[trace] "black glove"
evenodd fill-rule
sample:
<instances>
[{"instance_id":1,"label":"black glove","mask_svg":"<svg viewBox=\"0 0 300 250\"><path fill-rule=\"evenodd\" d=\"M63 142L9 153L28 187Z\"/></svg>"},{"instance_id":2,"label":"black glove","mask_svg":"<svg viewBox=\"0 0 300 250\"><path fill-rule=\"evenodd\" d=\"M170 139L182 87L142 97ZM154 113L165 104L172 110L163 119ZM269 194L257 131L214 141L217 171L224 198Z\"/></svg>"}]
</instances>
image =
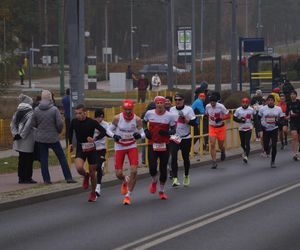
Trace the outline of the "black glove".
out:
<instances>
[{"instance_id":1,"label":"black glove","mask_svg":"<svg viewBox=\"0 0 300 250\"><path fill-rule=\"evenodd\" d=\"M152 138L152 134L151 133L148 129L144 129L144 132L147 139L151 139Z\"/></svg>"},{"instance_id":2,"label":"black glove","mask_svg":"<svg viewBox=\"0 0 300 250\"><path fill-rule=\"evenodd\" d=\"M136 131L133 135L133 137L137 140L141 138L141 135L138 133Z\"/></svg>"},{"instance_id":3,"label":"black glove","mask_svg":"<svg viewBox=\"0 0 300 250\"><path fill-rule=\"evenodd\" d=\"M16 134L13 139L14 140L19 140L23 138L18 134Z\"/></svg>"},{"instance_id":4,"label":"black glove","mask_svg":"<svg viewBox=\"0 0 300 250\"><path fill-rule=\"evenodd\" d=\"M218 123L222 122L222 119L221 118L217 118L216 117L215 122Z\"/></svg>"},{"instance_id":5,"label":"black glove","mask_svg":"<svg viewBox=\"0 0 300 250\"><path fill-rule=\"evenodd\" d=\"M169 134L170 136L169 131L163 130L159 130L159 135L164 136L169 136Z\"/></svg>"},{"instance_id":6,"label":"black glove","mask_svg":"<svg viewBox=\"0 0 300 250\"><path fill-rule=\"evenodd\" d=\"M115 134L113 137L114 141L117 142L122 139L121 136Z\"/></svg>"},{"instance_id":7,"label":"black glove","mask_svg":"<svg viewBox=\"0 0 300 250\"><path fill-rule=\"evenodd\" d=\"M247 120L243 117L240 118L240 123L245 123L246 121Z\"/></svg>"}]
</instances>

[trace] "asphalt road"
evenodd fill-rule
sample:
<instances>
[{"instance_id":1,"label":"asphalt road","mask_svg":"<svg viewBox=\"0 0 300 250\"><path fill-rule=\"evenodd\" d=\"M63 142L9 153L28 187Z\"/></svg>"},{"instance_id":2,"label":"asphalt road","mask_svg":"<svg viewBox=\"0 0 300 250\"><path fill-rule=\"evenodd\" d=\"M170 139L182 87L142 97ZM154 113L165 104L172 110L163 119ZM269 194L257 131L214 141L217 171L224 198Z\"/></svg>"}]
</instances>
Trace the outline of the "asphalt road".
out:
<instances>
[{"instance_id":1,"label":"asphalt road","mask_svg":"<svg viewBox=\"0 0 300 250\"><path fill-rule=\"evenodd\" d=\"M0 213L0 249L127 249L221 249L300 249L300 242L298 234L300 227L298 216L300 205L300 162L292 162L290 151L279 151L277 162L278 168L272 170L269 166L269 159L262 158L258 155L252 155L247 166L238 159L227 161L219 164L219 169L213 170L208 166L191 169L191 185L187 188L181 187L174 189L168 185L167 192L169 199L164 201L158 199L158 194L153 195L148 192L149 178L139 179L133 197L131 206L121 206L122 197L119 193L119 186L108 187L103 189L103 194L96 203L87 203L87 193L80 194L9 210Z\"/></svg>"}]
</instances>

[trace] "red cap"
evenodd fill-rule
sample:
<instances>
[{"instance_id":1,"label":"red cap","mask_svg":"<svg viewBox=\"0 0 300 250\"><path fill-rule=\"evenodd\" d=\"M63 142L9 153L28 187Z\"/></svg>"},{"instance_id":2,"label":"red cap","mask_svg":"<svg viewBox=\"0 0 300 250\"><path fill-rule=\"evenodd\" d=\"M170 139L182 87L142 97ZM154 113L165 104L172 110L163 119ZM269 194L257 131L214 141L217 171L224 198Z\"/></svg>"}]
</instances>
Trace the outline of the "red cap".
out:
<instances>
[{"instance_id":1,"label":"red cap","mask_svg":"<svg viewBox=\"0 0 300 250\"><path fill-rule=\"evenodd\" d=\"M133 109L134 108L134 104L133 100L128 99L124 99L126 100L123 100L123 105L121 106L125 109Z\"/></svg>"},{"instance_id":2,"label":"red cap","mask_svg":"<svg viewBox=\"0 0 300 250\"><path fill-rule=\"evenodd\" d=\"M280 92L280 88L277 87L273 89L273 92L278 93Z\"/></svg>"},{"instance_id":3,"label":"red cap","mask_svg":"<svg viewBox=\"0 0 300 250\"><path fill-rule=\"evenodd\" d=\"M248 103L250 102L249 99L246 97L242 99L242 103L250 104Z\"/></svg>"},{"instance_id":4,"label":"red cap","mask_svg":"<svg viewBox=\"0 0 300 250\"><path fill-rule=\"evenodd\" d=\"M200 93L198 96L198 98L205 98L206 97L205 93Z\"/></svg>"},{"instance_id":5,"label":"red cap","mask_svg":"<svg viewBox=\"0 0 300 250\"><path fill-rule=\"evenodd\" d=\"M154 102L156 102L154 103L161 102L165 103L166 102L166 98L162 96L157 96L154 98Z\"/></svg>"}]
</instances>

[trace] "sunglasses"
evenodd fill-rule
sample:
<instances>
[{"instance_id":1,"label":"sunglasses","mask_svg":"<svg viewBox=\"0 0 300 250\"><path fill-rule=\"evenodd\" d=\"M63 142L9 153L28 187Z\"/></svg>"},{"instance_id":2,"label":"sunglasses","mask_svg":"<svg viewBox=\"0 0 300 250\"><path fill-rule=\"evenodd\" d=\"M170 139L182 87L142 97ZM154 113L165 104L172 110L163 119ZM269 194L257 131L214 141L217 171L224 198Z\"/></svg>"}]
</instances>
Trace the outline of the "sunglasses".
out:
<instances>
[{"instance_id":1,"label":"sunglasses","mask_svg":"<svg viewBox=\"0 0 300 250\"><path fill-rule=\"evenodd\" d=\"M175 99L175 101L182 101L184 99Z\"/></svg>"}]
</instances>

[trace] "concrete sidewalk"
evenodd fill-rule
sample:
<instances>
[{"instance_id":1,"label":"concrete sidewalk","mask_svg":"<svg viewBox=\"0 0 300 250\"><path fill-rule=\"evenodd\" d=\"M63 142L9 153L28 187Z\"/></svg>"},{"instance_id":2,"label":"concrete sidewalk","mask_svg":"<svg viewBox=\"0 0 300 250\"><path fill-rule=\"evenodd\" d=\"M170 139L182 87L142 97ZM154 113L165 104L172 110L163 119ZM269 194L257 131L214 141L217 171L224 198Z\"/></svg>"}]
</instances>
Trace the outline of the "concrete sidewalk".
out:
<instances>
[{"instance_id":1,"label":"concrete sidewalk","mask_svg":"<svg viewBox=\"0 0 300 250\"><path fill-rule=\"evenodd\" d=\"M34 169L33 177L39 184L17 184L18 178L16 173L4 174L0 175L0 211L3 210L19 206L31 204L35 202L39 202L71 194L82 192L84 191L81 186L82 184L82 178L78 175L74 166L71 166L71 171L74 177L78 182L74 184L67 184L64 179L60 166L49 167L51 179L53 183L52 185L45 185L43 182L40 169ZM114 172L114 159L110 157L108 164L108 171L103 178L103 187L114 185L121 183L116 178ZM205 153L200 162L195 159L191 159L191 167L198 167L210 164L211 158L208 152ZM227 159L241 157L242 150L239 148L234 148L226 151ZM140 166L138 170L139 178L150 178L147 166ZM260 143L256 143L252 143L251 148L252 153L261 151ZM125 161L124 169L125 173L129 173L129 166L127 158ZM191 186L193 183L193 169L190 173L191 177ZM179 165L181 169L183 165L183 161L179 160ZM220 154L216 155L219 159ZM170 185L169 181L166 185ZM219 166L223 165L220 162ZM251 160L251 154L250 156L250 162Z\"/></svg>"}]
</instances>

